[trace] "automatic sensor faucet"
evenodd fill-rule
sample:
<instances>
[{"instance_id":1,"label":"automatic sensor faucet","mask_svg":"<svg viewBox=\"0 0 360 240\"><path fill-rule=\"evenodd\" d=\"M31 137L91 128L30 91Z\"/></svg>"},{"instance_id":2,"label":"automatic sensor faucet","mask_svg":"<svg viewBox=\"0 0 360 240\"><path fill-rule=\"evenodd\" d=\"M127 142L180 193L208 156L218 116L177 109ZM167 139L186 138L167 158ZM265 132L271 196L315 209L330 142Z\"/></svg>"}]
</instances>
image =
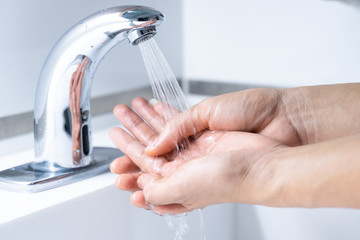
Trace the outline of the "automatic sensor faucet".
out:
<instances>
[{"instance_id":1,"label":"automatic sensor faucet","mask_svg":"<svg viewBox=\"0 0 360 240\"><path fill-rule=\"evenodd\" d=\"M47 58L44 65L37 85L34 114L35 161L29 164L25 164L0 172L0 185L12 185L5 188L12 190L36 192L48 189L74 181L95 175L108 169L108 163L122 154L119 150L110 148L93 148L91 133L90 94L93 76L99 64L107 52L123 40L128 39L131 45L136 45L141 41L153 37L156 33L156 26L165 21L162 13L152 8L141 6L120 6L100 11L82 20L63 35L53 48ZM62 179L60 183L55 182L58 178ZM25 174L21 177L21 172ZM66 176L69 180L64 180Z\"/></svg>"},{"instance_id":2,"label":"automatic sensor faucet","mask_svg":"<svg viewBox=\"0 0 360 240\"><path fill-rule=\"evenodd\" d=\"M141 6L122 6L103 10L81 21L66 33L57 43L49 55L45 63L37 86L34 116L35 158L37 168L44 168L53 171L57 168L75 168L89 165L93 159L93 150L91 138L90 93L93 76L98 65L108 51L123 40L129 39L131 45L136 45L143 39L150 38L156 34L156 25L160 24L164 18L160 12L150 8Z\"/></svg>"}]
</instances>

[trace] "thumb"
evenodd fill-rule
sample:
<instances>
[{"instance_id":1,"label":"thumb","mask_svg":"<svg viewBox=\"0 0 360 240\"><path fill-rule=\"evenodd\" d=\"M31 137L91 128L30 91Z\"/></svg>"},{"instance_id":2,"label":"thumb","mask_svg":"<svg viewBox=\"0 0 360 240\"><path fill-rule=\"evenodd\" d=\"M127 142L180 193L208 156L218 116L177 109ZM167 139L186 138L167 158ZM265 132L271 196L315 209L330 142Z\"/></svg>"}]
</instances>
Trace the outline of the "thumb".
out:
<instances>
[{"instance_id":1,"label":"thumb","mask_svg":"<svg viewBox=\"0 0 360 240\"><path fill-rule=\"evenodd\" d=\"M184 139L202 131L203 130L209 127L209 121L210 115L206 108L202 107L205 105L200 103L188 110L178 114L172 119L167 122L164 128L160 133L158 137L145 149L145 153L151 156L155 156L164 154L169 152L175 149L177 145Z\"/></svg>"},{"instance_id":2,"label":"thumb","mask_svg":"<svg viewBox=\"0 0 360 240\"><path fill-rule=\"evenodd\" d=\"M225 202L224 199L228 197L228 188L226 179L223 178L222 171L218 171L223 167L220 166L222 161L218 161L218 156L211 157L207 156L201 158L195 159L191 161L185 162L176 168L171 174L163 176L156 174L142 174L138 179L138 185L143 191L147 203L153 205L160 205L181 204L189 210L200 208L213 204Z\"/></svg>"}]
</instances>

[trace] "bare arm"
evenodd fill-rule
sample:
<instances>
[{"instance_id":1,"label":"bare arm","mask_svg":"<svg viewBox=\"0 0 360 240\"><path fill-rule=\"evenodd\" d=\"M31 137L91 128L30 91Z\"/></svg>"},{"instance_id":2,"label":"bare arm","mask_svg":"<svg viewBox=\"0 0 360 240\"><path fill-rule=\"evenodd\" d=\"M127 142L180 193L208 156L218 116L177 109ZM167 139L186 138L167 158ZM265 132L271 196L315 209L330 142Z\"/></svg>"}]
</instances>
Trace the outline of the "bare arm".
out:
<instances>
[{"instance_id":1,"label":"bare arm","mask_svg":"<svg viewBox=\"0 0 360 240\"><path fill-rule=\"evenodd\" d=\"M360 124L358 124L360 117L360 83L353 83L349 84L324 85L318 86L282 89L282 105L287 117L296 130L303 144L320 142L336 138L360 133Z\"/></svg>"},{"instance_id":2,"label":"bare arm","mask_svg":"<svg viewBox=\"0 0 360 240\"><path fill-rule=\"evenodd\" d=\"M205 129L216 130L229 130L254 132L270 137L290 146L294 146L319 142L350 135L360 133L360 126L358 122L360 118L360 83L328 85L283 89L279 90L271 89L253 89L222 95L207 99L185 112L180 114L173 120L167 123L157 140L146 149L147 154L154 156L162 154L172 150L175 143L186 137L190 136Z\"/></svg>"},{"instance_id":3,"label":"bare arm","mask_svg":"<svg viewBox=\"0 0 360 240\"><path fill-rule=\"evenodd\" d=\"M360 208L360 135L356 135L321 143L297 147L279 147L275 145L266 147L268 144L249 149L210 155L205 158L197 159L184 164L169 176L161 176L154 174L143 174L138 181L147 203L155 205L155 209L160 212L171 212L175 203L182 205L188 211L213 204L235 202L281 207L303 207L307 208L326 207Z\"/></svg>"},{"instance_id":4,"label":"bare arm","mask_svg":"<svg viewBox=\"0 0 360 240\"><path fill-rule=\"evenodd\" d=\"M138 207L150 208L149 204L155 205L155 210L161 212L178 213L219 203L232 202L238 202L283 207L345 207L360 208L360 194L358 190L360 186L360 133L316 143L291 147L263 134L257 134L240 131L231 131L223 133L213 133L217 144L215 148L210 151L200 152L209 145L201 139L203 135L191 144L204 147L187 149L195 159L188 161L170 158L168 162L166 155L159 157L152 157L144 154L145 147L163 130L163 120L144 99L139 98L134 101L133 106L151 126L147 125L138 115L125 105L120 105L114 110L115 114L129 130L133 136L120 129L114 129L111 133L111 137L116 144L127 156L115 160L111 166L113 172L119 174L117 185L122 190L135 191L132 195L132 203Z\"/></svg>"},{"instance_id":5,"label":"bare arm","mask_svg":"<svg viewBox=\"0 0 360 240\"><path fill-rule=\"evenodd\" d=\"M282 149L275 154L273 163L276 168L273 181L277 190L273 193L276 199L271 205L276 206L323 207L333 207L360 208L360 134L320 143L291 148L286 148Z\"/></svg>"}]
</instances>

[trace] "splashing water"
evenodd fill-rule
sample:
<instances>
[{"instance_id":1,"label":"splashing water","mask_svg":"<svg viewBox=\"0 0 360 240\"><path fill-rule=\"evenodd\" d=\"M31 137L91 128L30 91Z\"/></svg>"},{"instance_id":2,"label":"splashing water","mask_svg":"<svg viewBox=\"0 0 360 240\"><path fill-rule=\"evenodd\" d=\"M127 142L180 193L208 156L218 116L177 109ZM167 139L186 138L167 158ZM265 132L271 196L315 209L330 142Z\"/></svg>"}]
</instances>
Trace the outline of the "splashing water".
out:
<instances>
[{"instance_id":1,"label":"splashing water","mask_svg":"<svg viewBox=\"0 0 360 240\"><path fill-rule=\"evenodd\" d=\"M153 38L140 42L139 46L148 74L154 96L160 103L165 103L166 110L163 116L166 122L170 120L179 113L188 109L184 94L175 76L166 59ZM187 222L187 214L181 214L177 215L165 215L163 216L169 228L175 231L175 235L174 240L182 240L184 235L189 229ZM182 143L176 145L177 147L177 154L182 154L181 150L186 148L189 144L189 140L185 139ZM204 225L201 211L200 209L201 227L201 240L206 240L204 229ZM186 160L191 159L191 156L187 156L181 155L181 159ZM187 126L190 127L194 126Z\"/></svg>"},{"instance_id":2,"label":"splashing water","mask_svg":"<svg viewBox=\"0 0 360 240\"><path fill-rule=\"evenodd\" d=\"M188 109L188 105L186 102L185 96L172 70L153 37L147 40L141 41L139 45L144 62L149 78L154 97L161 103L165 103L163 115L165 121L169 121L180 112L182 112ZM188 160L192 158L190 155L185 155L182 150L186 148L190 144L189 139L185 139L180 143L176 143L176 153L182 160ZM189 123L188 128L192 128L195 134L195 128ZM182 129L186 128L182 125Z\"/></svg>"},{"instance_id":3,"label":"splashing water","mask_svg":"<svg viewBox=\"0 0 360 240\"><path fill-rule=\"evenodd\" d=\"M182 240L182 236L187 232L188 232L189 228L187 222L187 217L186 219L187 214L185 212L184 214L174 215L176 216L167 214L163 215L163 217L165 220L167 224L167 226L175 232L174 240Z\"/></svg>"},{"instance_id":4,"label":"splashing water","mask_svg":"<svg viewBox=\"0 0 360 240\"><path fill-rule=\"evenodd\" d=\"M201 209L197 210L199 211L200 221L200 226L201 236L201 240L206 240L205 230L205 226L204 217L203 213Z\"/></svg>"}]
</instances>

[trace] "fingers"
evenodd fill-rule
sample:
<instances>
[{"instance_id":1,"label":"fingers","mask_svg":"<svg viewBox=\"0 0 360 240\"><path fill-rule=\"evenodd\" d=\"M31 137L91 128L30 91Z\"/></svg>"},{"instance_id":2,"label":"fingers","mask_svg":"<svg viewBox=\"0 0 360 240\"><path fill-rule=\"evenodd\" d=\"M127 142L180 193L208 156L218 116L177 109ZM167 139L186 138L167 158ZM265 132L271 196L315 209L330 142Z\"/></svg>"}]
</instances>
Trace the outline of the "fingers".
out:
<instances>
[{"instance_id":1,"label":"fingers","mask_svg":"<svg viewBox=\"0 0 360 240\"><path fill-rule=\"evenodd\" d=\"M199 104L187 111L180 113L173 119L167 122L164 128L160 133L158 137L145 149L146 154L150 156L155 156L164 154L169 152L175 148L177 144L181 142L183 139L193 135L209 127L209 115L206 110L203 106Z\"/></svg>"},{"instance_id":2,"label":"fingers","mask_svg":"<svg viewBox=\"0 0 360 240\"><path fill-rule=\"evenodd\" d=\"M140 189L143 189L144 193L145 201L150 204L155 205L162 205L175 204L180 202L180 198L176 195L180 192L176 192L177 187L175 182L169 177L162 177L157 174L142 174L138 179L138 185Z\"/></svg>"},{"instance_id":3,"label":"fingers","mask_svg":"<svg viewBox=\"0 0 360 240\"><path fill-rule=\"evenodd\" d=\"M122 157L118 158L113 161L110 166L110 170L114 173L117 174L134 173L139 171L140 170L127 155Z\"/></svg>"},{"instance_id":4,"label":"fingers","mask_svg":"<svg viewBox=\"0 0 360 240\"><path fill-rule=\"evenodd\" d=\"M154 212L161 215L164 214L170 214L175 215L188 212L192 210L187 209L187 208L180 204L170 204L168 205L162 205L154 206L153 209Z\"/></svg>"},{"instance_id":5,"label":"fingers","mask_svg":"<svg viewBox=\"0 0 360 240\"><path fill-rule=\"evenodd\" d=\"M172 107L165 103L159 102L155 104L154 104L153 108L161 117L167 120L169 120L175 117L179 112L178 110Z\"/></svg>"},{"instance_id":6,"label":"fingers","mask_svg":"<svg viewBox=\"0 0 360 240\"><path fill-rule=\"evenodd\" d=\"M138 179L138 184L139 188L145 188L141 193L141 198L137 196L137 200L141 199L141 202L137 201L131 201L136 206L146 208L148 209L151 205L152 210L156 213L161 215L166 213L169 214L178 214L188 212L192 210L179 203L175 202L177 201L181 202L174 192L175 188L167 186L167 196L162 195L160 200L156 199L159 194L159 184L162 179L159 175L149 174L142 174ZM152 187L157 188L153 191L155 191L154 196L151 196L153 190L151 190ZM163 190L160 194L164 194ZM148 185L151 185L150 189ZM160 203L157 205L155 204Z\"/></svg>"},{"instance_id":7,"label":"fingers","mask_svg":"<svg viewBox=\"0 0 360 240\"><path fill-rule=\"evenodd\" d=\"M132 174L122 174L118 176L115 183L116 187L122 190L127 191L135 191L140 190L137 183L138 177L142 174L140 173L134 173Z\"/></svg>"},{"instance_id":8,"label":"fingers","mask_svg":"<svg viewBox=\"0 0 360 240\"><path fill-rule=\"evenodd\" d=\"M152 206L146 203L143 191L135 191L131 196L131 203L135 206L141 208L147 209L148 210L152 210L156 213L161 215L164 214L178 214L188 212L190 211L185 207L180 204L173 204L157 206Z\"/></svg>"},{"instance_id":9,"label":"fingers","mask_svg":"<svg viewBox=\"0 0 360 240\"><path fill-rule=\"evenodd\" d=\"M136 191L131 195L130 199L131 203L135 206L140 208L144 208L149 210L152 208L147 204L146 203L145 198L143 192L144 191Z\"/></svg>"},{"instance_id":10,"label":"fingers","mask_svg":"<svg viewBox=\"0 0 360 240\"><path fill-rule=\"evenodd\" d=\"M114 115L119 119L126 129L128 129L139 141L145 145L147 145L158 135L139 115L134 112L131 108L124 104L118 104L114 109Z\"/></svg>"},{"instance_id":11,"label":"fingers","mask_svg":"<svg viewBox=\"0 0 360 240\"><path fill-rule=\"evenodd\" d=\"M147 100L141 97L137 97L132 101L132 105L139 115L141 115L144 120L155 130L158 132L162 131L163 128L165 124L165 120L159 115L149 103Z\"/></svg>"},{"instance_id":12,"label":"fingers","mask_svg":"<svg viewBox=\"0 0 360 240\"><path fill-rule=\"evenodd\" d=\"M168 161L162 157L150 157L144 153L144 146L138 141L124 130L120 128L115 128L110 131L110 137L117 147L130 158L133 162L141 171L146 172L155 173L160 171L162 165L163 165Z\"/></svg>"},{"instance_id":13,"label":"fingers","mask_svg":"<svg viewBox=\"0 0 360 240\"><path fill-rule=\"evenodd\" d=\"M147 203L156 206L162 206L175 204L179 204L185 207L187 211L204 207L213 204L229 202L234 186L229 179L229 175L234 174L234 167L231 163L233 162L233 156L237 156L235 152L229 152L210 155L184 162L174 169L171 167L166 169L171 173L153 174L143 174L137 179L138 187L143 190L144 197ZM170 161L169 165L173 164Z\"/></svg>"}]
</instances>

